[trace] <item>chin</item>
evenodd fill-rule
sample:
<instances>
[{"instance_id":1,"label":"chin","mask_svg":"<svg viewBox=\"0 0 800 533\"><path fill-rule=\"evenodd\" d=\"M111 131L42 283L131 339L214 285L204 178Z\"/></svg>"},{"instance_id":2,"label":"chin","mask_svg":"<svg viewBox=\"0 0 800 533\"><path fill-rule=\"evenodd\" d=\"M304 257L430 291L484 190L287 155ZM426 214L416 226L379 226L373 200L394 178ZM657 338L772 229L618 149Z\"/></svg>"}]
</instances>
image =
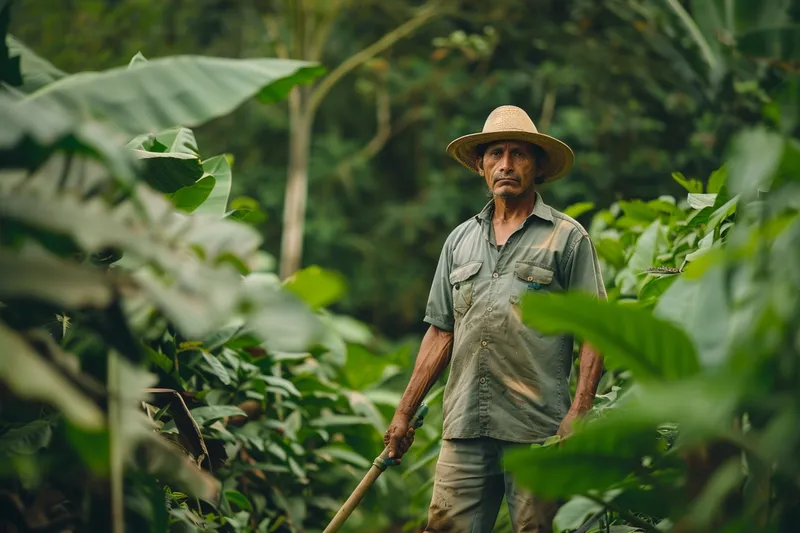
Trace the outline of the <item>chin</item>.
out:
<instances>
[{"instance_id":1,"label":"chin","mask_svg":"<svg viewBox=\"0 0 800 533\"><path fill-rule=\"evenodd\" d=\"M522 191L517 190L509 186L503 186L495 190L494 195L495 197L504 198L512 198L516 197L520 195Z\"/></svg>"}]
</instances>

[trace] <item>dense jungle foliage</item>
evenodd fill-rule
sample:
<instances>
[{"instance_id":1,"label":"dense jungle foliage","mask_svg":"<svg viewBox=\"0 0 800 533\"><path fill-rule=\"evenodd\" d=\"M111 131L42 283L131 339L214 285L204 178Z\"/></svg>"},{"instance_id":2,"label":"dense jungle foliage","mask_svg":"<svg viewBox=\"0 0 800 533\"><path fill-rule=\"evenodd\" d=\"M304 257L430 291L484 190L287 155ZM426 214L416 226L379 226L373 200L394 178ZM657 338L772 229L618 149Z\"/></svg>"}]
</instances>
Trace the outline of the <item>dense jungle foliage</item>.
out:
<instances>
[{"instance_id":1,"label":"dense jungle foliage","mask_svg":"<svg viewBox=\"0 0 800 533\"><path fill-rule=\"evenodd\" d=\"M263 45L255 24L288 29L291 12L284 3L173 2L66 2L32 22L38 2L0 2L0 79L0 456L0 531L145 531L320 532L381 450L383 433L408 377L418 341L413 337L442 240L452 227L485 201L480 185L441 157L446 140L479 128L487 111L503 100L543 110L544 129L571 142L581 162L563 187L544 191L549 201L585 223L601 258L609 302L595 302L570 294L536 294L523 301L523 319L544 334L569 331L601 348L607 365L593 412L568 440L517 451L506 466L533 491L565 501L554 522L556 532L569 532L594 519L589 531L790 532L800 517L800 399L796 385L800 376L800 120L800 36L790 2L663 2L538 2L544 20L536 38L514 14L520 3L441 2L442 16L351 74L321 104L312 143L305 267L282 279L276 272L290 95L324 83L339 61L390 31L410 5L399 3L376 20L367 1L332 26L341 34L316 62L278 56L276 38ZM432 410L404 464L385 473L347 524L346 531L412 531L424 524L441 427L441 385L425 398ZM377 113L379 135L384 107L407 114L389 121L389 138L370 139L364 116ZM511 531L504 514L495 530ZM192 22L196 32L175 31Z\"/></svg>"}]
</instances>

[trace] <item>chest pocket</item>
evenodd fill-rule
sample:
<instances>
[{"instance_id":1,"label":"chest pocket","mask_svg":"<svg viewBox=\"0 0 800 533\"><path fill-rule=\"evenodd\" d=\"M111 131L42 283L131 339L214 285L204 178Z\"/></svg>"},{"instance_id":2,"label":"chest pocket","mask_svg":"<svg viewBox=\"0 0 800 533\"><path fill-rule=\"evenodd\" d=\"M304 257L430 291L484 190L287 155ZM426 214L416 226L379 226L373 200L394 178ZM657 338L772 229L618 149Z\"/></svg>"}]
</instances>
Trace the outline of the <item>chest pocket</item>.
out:
<instances>
[{"instance_id":1,"label":"chest pocket","mask_svg":"<svg viewBox=\"0 0 800 533\"><path fill-rule=\"evenodd\" d=\"M469 309L472 304L476 276L482 265L482 261L473 261L465 264L455 269L450 273L449 280L451 285L453 305L453 309L456 314L462 315Z\"/></svg>"},{"instance_id":2,"label":"chest pocket","mask_svg":"<svg viewBox=\"0 0 800 533\"><path fill-rule=\"evenodd\" d=\"M515 285L510 298L512 304L517 304L522 297L527 293L537 291L551 291L554 289L553 284L554 271L539 265L518 261L515 266Z\"/></svg>"}]
</instances>

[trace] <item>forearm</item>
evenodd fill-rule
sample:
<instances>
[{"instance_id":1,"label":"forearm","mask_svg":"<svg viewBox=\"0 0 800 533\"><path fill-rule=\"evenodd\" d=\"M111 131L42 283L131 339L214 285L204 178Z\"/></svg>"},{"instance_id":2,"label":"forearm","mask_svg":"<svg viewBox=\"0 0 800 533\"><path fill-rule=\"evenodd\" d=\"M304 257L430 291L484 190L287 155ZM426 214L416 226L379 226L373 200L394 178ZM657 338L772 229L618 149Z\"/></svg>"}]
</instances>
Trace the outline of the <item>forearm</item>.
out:
<instances>
[{"instance_id":1,"label":"forearm","mask_svg":"<svg viewBox=\"0 0 800 533\"><path fill-rule=\"evenodd\" d=\"M579 374L575 396L572 406L572 410L577 413L584 413L592 408L599 381L603 371L603 359L601 355L593 346L586 342L583 342L581 348L580 353Z\"/></svg>"},{"instance_id":2,"label":"forearm","mask_svg":"<svg viewBox=\"0 0 800 533\"><path fill-rule=\"evenodd\" d=\"M449 362L453 343L453 333L431 326L423 337L412 375L395 413L412 417L418 408L426 394L441 375Z\"/></svg>"}]
</instances>

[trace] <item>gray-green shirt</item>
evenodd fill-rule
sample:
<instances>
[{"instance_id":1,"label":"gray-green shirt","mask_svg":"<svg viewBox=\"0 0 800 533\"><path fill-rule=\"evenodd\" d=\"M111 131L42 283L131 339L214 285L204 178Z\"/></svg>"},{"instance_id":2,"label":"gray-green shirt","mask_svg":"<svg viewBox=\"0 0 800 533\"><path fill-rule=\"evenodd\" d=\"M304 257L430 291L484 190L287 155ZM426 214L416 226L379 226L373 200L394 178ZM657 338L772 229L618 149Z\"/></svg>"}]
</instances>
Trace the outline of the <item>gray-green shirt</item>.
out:
<instances>
[{"instance_id":1,"label":"gray-green shirt","mask_svg":"<svg viewBox=\"0 0 800 533\"><path fill-rule=\"evenodd\" d=\"M569 335L546 336L520 322L519 300L528 290L557 292L580 290L602 298L606 296L596 252L587 232L577 221L546 205L537 192L534 211L501 248L496 245L492 221L493 201L489 202L480 213L461 224L448 236L442 250L427 304L425 322L454 333L454 343L443 407L443 439L485 437L524 443L539 442L555 433L571 402L568 386L573 352L573 337Z\"/></svg>"}]
</instances>

